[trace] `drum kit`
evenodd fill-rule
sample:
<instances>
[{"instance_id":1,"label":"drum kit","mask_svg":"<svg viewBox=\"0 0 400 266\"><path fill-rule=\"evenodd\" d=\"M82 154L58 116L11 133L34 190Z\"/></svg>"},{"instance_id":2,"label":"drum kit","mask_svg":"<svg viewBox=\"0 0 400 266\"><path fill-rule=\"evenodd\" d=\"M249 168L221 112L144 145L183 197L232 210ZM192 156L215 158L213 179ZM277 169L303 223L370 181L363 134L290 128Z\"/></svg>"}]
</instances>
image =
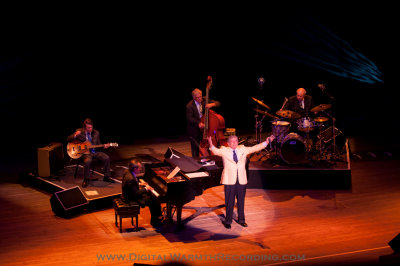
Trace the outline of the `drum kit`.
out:
<instances>
[{"instance_id":1,"label":"drum kit","mask_svg":"<svg viewBox=\"0 0 400 266\"><path fill-rule=\"evenodd\" d=\"M276 137L270 146L270 158L276 163L282 161L289 165L304 164L308 164L314 162L315 160L320 161L335 160L336 155L335 144L335 137L341 133L335 126L335 119L326 111L333 106L330 104L321 104L312 108L309 112L319 114L319 116L312 118L307 116L302 118L300 114L290 110L278 110L275 115L268 113L269 107L262 101L252 98L257 104L268 109L266 110L260 110L258 107L253 109L257 113L256 118L256 139L259 144L261 141L262 120L266 117L272 118L271 123L272 134ZM325 130L325 124L331 120L333 122L332 126ZM313 139L309 134L315 130L319 134L313 134ZM333 146L326 145L333 139ZM259 121L258 114L264 115ZM314 138L315 145L312 144ZM328 150L333 148L333 151Z\"/></svg>"}]
</instances>

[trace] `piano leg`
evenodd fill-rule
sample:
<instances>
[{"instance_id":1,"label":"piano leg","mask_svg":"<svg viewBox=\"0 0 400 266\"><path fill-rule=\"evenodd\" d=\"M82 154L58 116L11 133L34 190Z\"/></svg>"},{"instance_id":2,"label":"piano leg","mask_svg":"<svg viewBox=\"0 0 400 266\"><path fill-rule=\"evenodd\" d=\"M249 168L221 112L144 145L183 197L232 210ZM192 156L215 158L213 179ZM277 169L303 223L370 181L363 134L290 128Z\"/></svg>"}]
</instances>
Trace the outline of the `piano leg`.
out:
<instances>
[{"instance_id":1,"label":"piano leg","mask_svg":"<svg viewBox=\"0 0 400 266\"><path fill-rule=\"evenodd\" d=\"M183 205L178 205L176 206L177 220L177 230L181 230L185 227L184 226L182 223L181 219L182 215L182 211Z\"/></svg>"},{"instance_id":2,"label":"piano leg","mask_svg":"<svg viewBox=\"0 0 400 266\"><path fill-rule=\"evenodd\" d=\"M167 203L166 206L166 219L168 223L172 224L173 222L173 206L169 203Z\"/></svg>"},{"instance_id":3,"label":"piano leg","mask_svg":"<svg viewBox=\"0 0 400 266\"><path fill-rule=\"evenodd\" d=\"M183 205L173 205L169 203L167 203L166 206L166 218L171 225L173 222L174 209L175 209L177 217L177 230L181 230L185 227L184 226L182 223L182 213Z\"/></svg>"}]
</instances>

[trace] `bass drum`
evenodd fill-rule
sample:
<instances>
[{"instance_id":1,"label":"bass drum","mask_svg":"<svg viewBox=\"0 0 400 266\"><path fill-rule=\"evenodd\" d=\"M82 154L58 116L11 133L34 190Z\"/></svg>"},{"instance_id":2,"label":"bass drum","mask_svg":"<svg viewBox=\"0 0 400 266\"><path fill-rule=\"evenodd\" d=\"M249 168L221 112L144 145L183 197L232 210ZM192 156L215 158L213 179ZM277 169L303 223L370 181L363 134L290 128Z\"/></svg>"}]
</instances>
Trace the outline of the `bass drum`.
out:
<instances>
[{"instance_id":1,"label":"bass drum","mask_svg":"<svg viewBox=\"0 0 400 266\"><path fill-rule=\"evenodd\" d=\"M280 156L282 160L289 164L297 164L305 162L307 153L306 152L306 148L305 143L302 137L296 133L289 133L283 140L281 146L280 152Z\"/></svg>"}]
</instances>

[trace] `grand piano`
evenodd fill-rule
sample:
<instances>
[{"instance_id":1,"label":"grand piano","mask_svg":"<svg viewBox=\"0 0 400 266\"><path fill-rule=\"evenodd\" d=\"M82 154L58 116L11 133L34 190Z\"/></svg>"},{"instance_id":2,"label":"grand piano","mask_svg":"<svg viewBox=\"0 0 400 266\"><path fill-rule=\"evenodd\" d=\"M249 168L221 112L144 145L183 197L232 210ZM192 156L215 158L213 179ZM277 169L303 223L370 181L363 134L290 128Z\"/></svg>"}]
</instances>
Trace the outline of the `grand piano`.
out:
<instances>
[{"instance_id":1,"label":"grand piano","mask_svg":"<svg viewBox=\"0 0 400 266\"><path fill-rule=\"evenodd\" d=\"M176 211L178 230L183 228L181 216L183 206L193 200L198 196L202 194L205 189L220 185L220 181L223 165L221 158L217 156L209 156L196 160L177 151L169 147L164 155L164 162L144 164L145 168L145 172L142 179L150 185L155 190L155 194L161 203L166 203L166 218L172 223L174 214Z\"/></svg>"}]
</instances>

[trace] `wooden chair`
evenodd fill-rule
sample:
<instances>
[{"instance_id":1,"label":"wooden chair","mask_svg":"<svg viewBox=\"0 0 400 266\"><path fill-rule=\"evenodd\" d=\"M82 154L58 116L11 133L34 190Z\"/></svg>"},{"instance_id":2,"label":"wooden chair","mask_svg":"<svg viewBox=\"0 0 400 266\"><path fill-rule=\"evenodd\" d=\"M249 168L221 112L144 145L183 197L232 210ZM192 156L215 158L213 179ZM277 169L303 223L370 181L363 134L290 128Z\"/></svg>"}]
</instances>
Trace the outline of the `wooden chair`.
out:
<instances>
[{"instance_id":1,"label":"wooden chair","mask_svg":"<svg viewBox=\"0 0 400 266\"><path fill-rule=\"evenodd\" d=\"M136 218L136 222L135 231L138 231L138 216L140 213L140 208L139 204L134 202L126 203L120 198L115 198L113 201L113 205L115 212L115 224L118 228L118 216L119 218L119 227L121 234L122 232L122 218L131 218L131 224L134 225L133 220L134 216Z\"/></svg>"}]
</instances>

